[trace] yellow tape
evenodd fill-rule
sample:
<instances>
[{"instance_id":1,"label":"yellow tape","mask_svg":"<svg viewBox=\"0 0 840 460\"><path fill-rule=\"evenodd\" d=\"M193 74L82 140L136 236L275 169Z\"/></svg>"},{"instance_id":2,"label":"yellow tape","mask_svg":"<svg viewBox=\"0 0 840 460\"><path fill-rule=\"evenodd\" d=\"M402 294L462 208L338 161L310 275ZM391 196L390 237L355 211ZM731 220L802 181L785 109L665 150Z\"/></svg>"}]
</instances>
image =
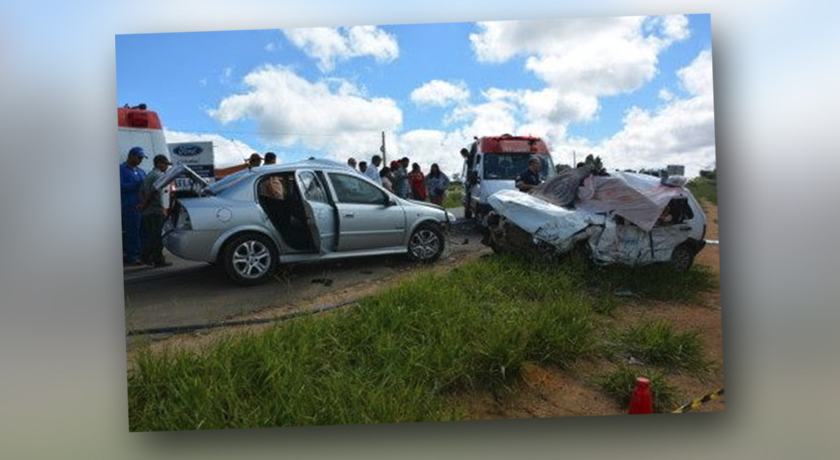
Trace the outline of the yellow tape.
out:
<instances>
[{"instance_id":1,"label":"yellow tape","mask_svg":"<svg viewBox=\"0 0 840 460\"><path fill-rule=\"evenodd\" d=\"M699 409L702 405L709 401L716 400L721 397L724 393L724 389L722 388L699 398L698 398L689 403L682 406L672 412L673 413L682 413L690 411Z\"/></svg>"}]
</instances>

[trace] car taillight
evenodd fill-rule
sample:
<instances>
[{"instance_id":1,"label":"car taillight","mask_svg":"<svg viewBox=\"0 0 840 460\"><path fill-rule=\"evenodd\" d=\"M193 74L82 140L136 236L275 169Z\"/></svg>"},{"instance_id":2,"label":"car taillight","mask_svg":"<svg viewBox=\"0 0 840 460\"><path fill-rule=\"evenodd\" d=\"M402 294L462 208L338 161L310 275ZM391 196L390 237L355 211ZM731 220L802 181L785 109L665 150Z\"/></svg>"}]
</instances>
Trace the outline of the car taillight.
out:
<instances>
[{"instance_id":1,"label":"car taillight","mask_svg":"<svg viewBox=\"0 0 840 460\"><path fill-rule=\"evenodd\" d=\"M182 230L191 230L191 223L189 215L185 208L181 207L179 210L177 215L176 228Z\"/></svg>"}]
</instances>

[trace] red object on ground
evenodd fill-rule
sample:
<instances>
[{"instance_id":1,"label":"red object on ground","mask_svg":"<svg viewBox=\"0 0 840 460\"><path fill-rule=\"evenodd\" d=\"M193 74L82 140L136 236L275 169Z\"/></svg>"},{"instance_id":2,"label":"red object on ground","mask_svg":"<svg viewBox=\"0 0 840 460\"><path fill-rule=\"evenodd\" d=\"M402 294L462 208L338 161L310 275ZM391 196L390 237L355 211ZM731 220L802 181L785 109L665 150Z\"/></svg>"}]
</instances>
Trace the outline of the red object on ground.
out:
<instances>
[{"instance_id":1,"label":"red object on ground","mask_svg":"<svg viewBox=\"0 0 840 460\"><path fill-rule=\"evenodd\" d=\"M649 414L653 413L653 407L650 389L650 383L649 379L643 378L637 378L635 388L631 397L628 414Z\"/></svg>"}]
</instances>

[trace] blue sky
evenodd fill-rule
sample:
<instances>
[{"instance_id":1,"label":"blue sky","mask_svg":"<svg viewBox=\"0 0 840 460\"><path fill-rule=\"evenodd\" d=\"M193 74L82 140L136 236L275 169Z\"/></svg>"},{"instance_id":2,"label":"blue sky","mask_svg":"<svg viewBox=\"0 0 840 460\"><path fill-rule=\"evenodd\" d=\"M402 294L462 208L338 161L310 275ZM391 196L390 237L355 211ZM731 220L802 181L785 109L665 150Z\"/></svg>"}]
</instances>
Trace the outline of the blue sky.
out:
<instances>
[{"instance_id":1,"label":"blue sky","mask_svg":"<svg viewBox=\"0 0 840 460\"><path fill-rule=\"evenodd\" d=\"M252 152L275 151L284 163L315 155L343 161L350 156L365 160L378 151L383 130L390 158L408 156L426 169L435 161L449 174L461 171L458 151L476 135L527 134L546 137L557 163L571 163L573 155L600 154L608 168L662 167L673 163L686 165L687 175L696 175L699 170L715 166L715 148L710 29L710 15L665 16L427 24L122 35L116 35L117 97L119 105L145 103L163 119L168 142L212 140L219 168L240 162Z\"/></svg>"}]
</instances>

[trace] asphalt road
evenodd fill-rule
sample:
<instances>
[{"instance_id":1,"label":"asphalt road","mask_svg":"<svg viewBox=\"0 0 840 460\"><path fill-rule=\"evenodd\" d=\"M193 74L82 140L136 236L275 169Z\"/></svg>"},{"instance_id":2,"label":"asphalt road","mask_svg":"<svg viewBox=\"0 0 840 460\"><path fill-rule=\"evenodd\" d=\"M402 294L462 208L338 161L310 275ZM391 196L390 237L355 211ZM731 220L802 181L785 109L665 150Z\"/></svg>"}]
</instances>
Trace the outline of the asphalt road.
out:
<instances>
[{"instance_id":1,"label":"asphalt road","mask_svg":"<svg viewBox=\"0 0 840 460\"><path fill-rule=\"evenodd\" d=\"M356 258L339 261L283 265L271 281L263 285L250 287L237 286L228 280L220 268L209 264L186 261L166 253L173 266L164 268L136 267L124 267L124 291L126 330L135 334L154 329L203 325L223 321L270 307L292 306L335 292L380 280L401 271L413 269L414 265L405 255ZM469 221L455 224L449 234L442 260L462 252L481 250L480 236Z\"/></svg>"}]
</instances>

